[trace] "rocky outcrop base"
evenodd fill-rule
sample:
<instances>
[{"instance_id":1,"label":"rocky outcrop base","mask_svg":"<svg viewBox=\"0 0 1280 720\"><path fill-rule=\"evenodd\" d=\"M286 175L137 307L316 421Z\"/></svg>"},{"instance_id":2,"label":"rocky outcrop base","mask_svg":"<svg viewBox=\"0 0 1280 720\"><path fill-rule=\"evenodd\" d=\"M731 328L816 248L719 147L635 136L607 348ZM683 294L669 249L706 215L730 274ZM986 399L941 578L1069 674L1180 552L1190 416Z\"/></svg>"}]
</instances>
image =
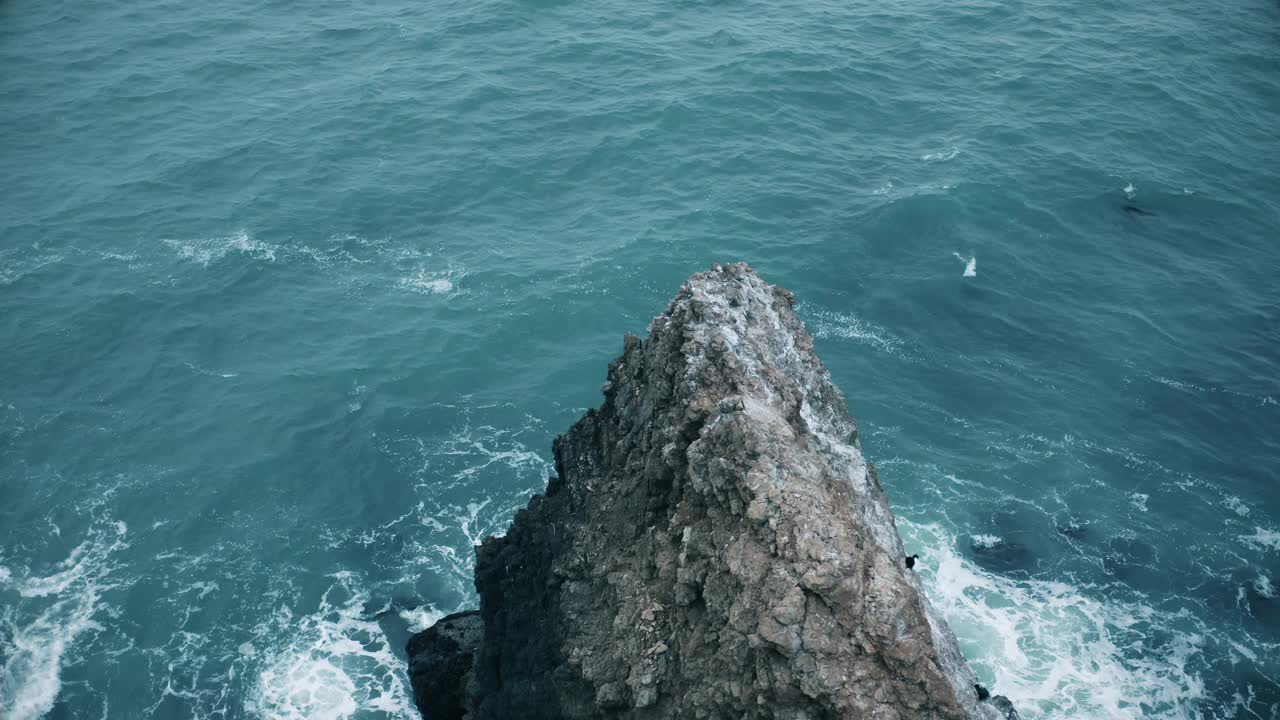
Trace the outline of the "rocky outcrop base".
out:
<instances>
[{"instance_id":1,"label":"rocky outcrop base","mask_svg":"<svg viewBox=\"0 0 1280 720\"><path fill-rule=\"evenodd\" d=\"M609 366L603 401L554 442L556 477L515 518L505 537L487 539L477 551L476 580L484 638L475 641L474 619L448 621L425 640L415 636L414 687L429 720L466 716L473 720L738 719L994 720L1003 716L988 702L978 702L974 679L948 627L931 609L906 558L876 469L863 458L857 428L795 311L791 293L767 284L746 265L726 265L692 276L650 328L647 340L627 335L623 354Z\"/></svg>"}]
</instances>

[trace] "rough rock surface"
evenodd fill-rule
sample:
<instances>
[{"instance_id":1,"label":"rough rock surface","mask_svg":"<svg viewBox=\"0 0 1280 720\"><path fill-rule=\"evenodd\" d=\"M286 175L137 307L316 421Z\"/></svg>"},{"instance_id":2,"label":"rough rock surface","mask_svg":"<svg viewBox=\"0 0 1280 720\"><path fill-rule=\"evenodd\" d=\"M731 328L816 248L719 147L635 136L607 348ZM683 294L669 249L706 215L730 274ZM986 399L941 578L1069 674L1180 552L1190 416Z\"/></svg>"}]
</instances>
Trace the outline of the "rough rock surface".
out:
<instances>
[{"instance_id":1,"label":"rough rock surface","mask_svg":"<svg viewBox=\"0 0 1280 720\"><path fill-rule=\"evenodd\" d=\"M409 675L417 706L424 717L433 720L460 720L466 715L468 690L473 664L473 656L483 639L483 625L478 611L467 611L447 616L428 629L413 636L408 643Z\"/></svg>"},{"instance_id":2,"label":"rough rock surface","mask_svg":"<svg viewBox=\"0 0 1280 720\"><path fill-rule=\"evenodd\" d=\"M647 341L628 334L623 355L610 365L602 407L591 410L554 444L557 477L517 515L506 537L488 539L479 549L476 573L484 630L471 681L470 707L474 720L525 718L780 718L955 719L1003 717L988 703L978 703L973 678L948 627L931 612L913 573L904 567L904 551L875 469L862 457L856 427L794 310L792 294L767 284L747 265L727 265L692 276L650 328Z\"/></svg>"}]
</instances>

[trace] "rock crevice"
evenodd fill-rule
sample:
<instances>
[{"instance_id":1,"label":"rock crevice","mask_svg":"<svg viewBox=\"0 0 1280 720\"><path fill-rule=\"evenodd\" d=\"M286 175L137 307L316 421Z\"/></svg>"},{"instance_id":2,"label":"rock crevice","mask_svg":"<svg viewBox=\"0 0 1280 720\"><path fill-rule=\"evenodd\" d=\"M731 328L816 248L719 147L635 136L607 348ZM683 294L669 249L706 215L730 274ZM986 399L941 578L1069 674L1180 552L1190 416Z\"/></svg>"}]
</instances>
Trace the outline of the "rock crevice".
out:
<instances>
[{"instance_id":1,"label":"rock crevice","mask_svg":"<svg viewBox=\"0 0 1280 720\"><path fill-rule=\"evenodd\" d=\"M628 334L622 355L610 365L602 402L553 443L557 476L516 517L505 537L487 539L478 550L476 579L483 633L471 634L466 663L457 716L478 720L518 718L778 718L968 719L1005 717L975 695L974 680L948 627L930 609L913 574L903 566L904 551L876 472L861 454L857 428L794 309L794 297L741 264L718 266L688 279L665 312L651 322L647 341ZM445 656L412 656L415 692ZM444 622L413 640L420 645L451 632ZM430 720L448 720L440 710L432 713L417 695Z\"/></svg>"}]
</instances>

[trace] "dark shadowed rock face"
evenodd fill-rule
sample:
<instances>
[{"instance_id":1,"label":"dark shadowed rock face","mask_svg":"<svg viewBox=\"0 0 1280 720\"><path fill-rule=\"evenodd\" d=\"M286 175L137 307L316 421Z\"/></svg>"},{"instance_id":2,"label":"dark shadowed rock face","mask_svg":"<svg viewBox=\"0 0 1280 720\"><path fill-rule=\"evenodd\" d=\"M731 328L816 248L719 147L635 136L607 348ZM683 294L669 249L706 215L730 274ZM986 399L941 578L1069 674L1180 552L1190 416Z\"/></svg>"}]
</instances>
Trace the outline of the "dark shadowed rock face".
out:
<instances>
[{"instance_id":1,"label":"dark shadowed rock face","mask_svg":"<svg viewBox=\"0 0 1280 720\"><path fill-rule=\"evenodd\" d=\"M1001 714L998 716L1004 720L1020 720L1020 716L1010 700L1006 697L1001 695L991 697L990 704Z\"/></svg>"},{"instance_id":2,"label":"dark shadowed rock face","mask_svg":"<svg viewBox=\"0 0 1280 720\"><path fill-rule=\"evenodd\" d=\"M473 665L473 657L483 638L483 625L478 611L468 611L447 616L428 629L413 636L408 644L409 674L417 706L422 715L430 720L461 720L466 713L467 689Z\"/></svg>"},{"instance_id":3,"label":"dark shadowed rock face","mask_svg":"<svg viewBox=\"0 0 1280 720\"><path fill-rule=\"evenodd\" d=\"M648 340L626 336L624 354L610 365L603 406L590 411L553 446L558 477L516 517L506 537L488 539L478 551L476 578L485 633L473 669L471 705L473 720L524 718L781 718L956 719L1001 717L989 703L978 703L973 678L948 627L932 614L910 570L882 487L860 450L856 427L795 312L791 293L768 285L746 265L719 266L689 278L665 313L650 323Z\"/></svg>"}]
</instances>

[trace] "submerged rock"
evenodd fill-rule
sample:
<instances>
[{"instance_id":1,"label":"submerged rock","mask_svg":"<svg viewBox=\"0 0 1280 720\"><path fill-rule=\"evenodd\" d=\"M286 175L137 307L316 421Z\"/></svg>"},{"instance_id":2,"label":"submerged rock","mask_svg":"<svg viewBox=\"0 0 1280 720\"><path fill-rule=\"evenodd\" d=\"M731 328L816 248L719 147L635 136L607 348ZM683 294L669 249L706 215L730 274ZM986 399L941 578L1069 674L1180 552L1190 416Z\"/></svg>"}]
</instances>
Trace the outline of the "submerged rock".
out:
<instances>
[{"instance_id":1,"label":"submerged rock","mask_svg":"<svg viewBox=\"0 0 1280 720\"><path fill-rule=\"evenodd\" d=\"M1026 546L1020 543L1007 541L999 538L994 538L989 540L984 537L981 541L971 539L970 548L974 557L982 566L990 570L1004 572L1030 568L1032 559L1031 553Z\"/></svg>"},{"instance_id":2,"label":"submerged rock","mask_svg":"<svg viewBox=\"0 0 1280 720\"><path fill-rule=\"evenodd\" d=\"M1010 700L1006 697L1002 695L992 696L989 702L1000 713L1000 717L1004 720L1020 720L1020 716Z\"/></svg>"},{"instance_id":3,"label":"submerged rock","mask_svg":"<svg viewBox=\"0 0 1280 720\"><path fill-rule=\"evenodd\" d=\"M1073 540L1081 540L1087 537L1088 533L1087 527L1073 522L1063 525L1059 525L1056 529L1059 534L1064 536Z\"/></svg>"},{"instance_id":4,"label":"submerged rock","mask_svg":"<svg viewBox=\"0 0 1280 720\"><path fill-rule=\"evenodd\" d=\"M747 265L728 265L692 276L650 328L647 341L627 335L623 355L610 365L602 407L590 411L553 445L558 476L519 513L505 537L488 539L478 550L476 580L484 631L470 679L469 709L473 720L520 718L803 718L953 719L1002 717L989 702L977 703L974 680L947 625L931 611L917 580L901 560L906 555L875 470L862 456L856 427L795 312L792 294L767 284ZM413 654L413 663L426 672L431 662Z\"/></svg>"}]
</instances>

